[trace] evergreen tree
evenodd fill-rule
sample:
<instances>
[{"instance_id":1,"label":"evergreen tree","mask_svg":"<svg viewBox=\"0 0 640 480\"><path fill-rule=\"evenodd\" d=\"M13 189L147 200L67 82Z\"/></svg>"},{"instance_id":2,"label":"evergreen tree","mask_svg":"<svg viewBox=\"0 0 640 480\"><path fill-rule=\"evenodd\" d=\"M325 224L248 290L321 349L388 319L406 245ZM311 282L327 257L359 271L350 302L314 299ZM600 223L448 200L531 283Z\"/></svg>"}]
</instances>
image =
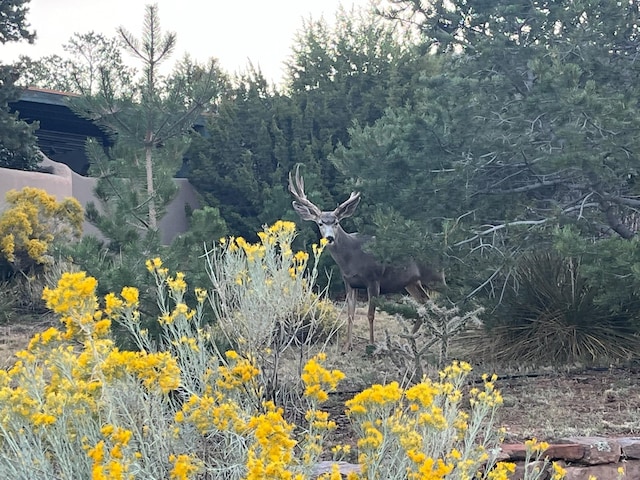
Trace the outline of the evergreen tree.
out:
<instances>
[{"instance_id":1,"label":"evergreen tree","mask_svg":"<svg viewBox=\"0 0 640 480\"><path fill-rule=\"evenodd\" d=\"M203 66L184 59L167 79L160 74L159 68L172 52L176 42L175 33L164 34L160 29L157 6L147 6L142 36L140 40L121 28L119 33L128 50L142 63L142 78L127 91L120 89L118 82L113 83L110 69L99 69L101 88L93 94L72 99L71 104L75 111L97 123L112 134L113 145L108 150L93 140L87 143L87 152L91 162L89 173L98 178L95 194L100 204L87 206L87 218L97 226L106 241L85 237L71 255L89 274L99 276L101 293L116 291L127 285L143 285L147 280L146 259L161 256L168 266L188 272L193 266L187 263L192 259L202 263L193 252L196 247L201 253L203 237L207 231L216 239L226 232L217 210L206 210L192 216L197 230L176 240L176 256L161 244L158 223L177 189L174 177L181 167L193 130L194 123L200 121L199 116L219 94L222 79L215 61ZM147 311L154 311L156 301L141 291L141 301Z\"/></svg>"},{"instance_id":2,"label":"evergreen tree","mask_svg":"<svg viewBox=\"0 0 640 480\"><path fill-rule=\"evenodd\" d=\"M205 67L199 67L199 76L185 82L181 72L165 84L159 70L160 65L170 56L175 46L177 36L173 33L163 34L160 28L157 6L147 6L142 38L138 39L120 27L119 34L126 47L143 65L143 79L134 89L122 95L114 83L109 70L100 70L102 89L95 95L82 97L72 102L75 110L113 132L116 147L106 154L94 146L88 148L93 162L90 173L99 178L98 194L106 215L93 211L93 217L106 231L111 225L118 226L128 225L143 234L155 234L164 208L175 192L174 176L182 166L184 153L188 145L188 133L198 116L216 94L218 70L214 61Z\"/></svg>"},{"instance_id":3,"label":"evergreen tree","mask_svg":"<svg viewBox=\"0 0 640 480\"><path fill-rule=\"evenodd\" d=\"M25 40L32 43L35 38L35 33L29 31L29 24L27 23L26 16L29 10L28 7L29 0L4 0L0 5L0 43L4 44L8 42L12 42Z\"/></svg>"},{"instance_id":4,"label":"evergreen tree","mask_svg":"<svg viewBox=\"0 0 640 480\"><path fill-rule=\"evenodd\" d=\"M37 148L34 132L38 125L29 125L18 119L18 113L10 113L9 104L19 99L20 91L15 85L20 75L18 66L0 64L0 167L30 170L35 169L40 161L40 155ZM0 3L0 43L4 44L8 42L25 40L32 42L36 35L29 31L29 26L26 21L28 0L8 0Z\"/></svg>"},{"instance_id":5,"label":"evergreen tree","mask_svg":"<svg viewBox=\"0 0 640 480\"><path fill-rule=\"evenodd\" d=\"M338 17L336 26L332 30L325 21L307 22L299 35L288 63L288 77L284 92L278 92L268 86L259 72L251 72L239 78L234 86L222 100L216 115L209 119L205 135L194 142L188 156L190 163L190 180L203 195L208 204L219 208L233 235L254 235L261 225L284 217L296 219L290 207L291 199L286 187L288 174L298 162L305 164L305 177L310 193L319 204L331 205L343 200L342 178L328 158L338 145L349 143L348 129L354 121L367 126L382 116L389 103L404 104L411 95L398 80L415 74L409 49L402 39L394 33L390 25L373 16L342 12ZM317 240L317 233L308 225L304 225L302 239Z\"/></svg>"},{"instance_id":6,"label":"evergreen tree","mask_svg":"<svg viewBox=\"0 0 640 480\"><path fill-rule=\"evenodd\" d=\"M432 2L426 16L421 2L394 1L388 16L413 20L419 31L425 71L420 81L414 84L415 101L388 111L375 125L354 128L349 149L340 150L334 161L363 194L363 202L370 203L381 255L390 262L405 254L429 256L438 251L451 270L447 278L460 280L464 295L473 294L481 284L499 297L515 261L525 251L554 243L555 226L571 223L590 241L605 236L634 237L636 220L638 145L640 90L635 78L640 74L638 61L638 2L521 3L508 1L475 3L463 2Z\"/></svg>"},{"instance_id":7,"label":"evergreen tree","mask_svg":"<svg viewBox=\"0 0 640 480\"><path fill-rule=\"evenodd\" d=\"M294 135L293 126L294 122L290 101L272 90L260 72L253 71L238 78L234 87L230 87L221 100L216 113L208 118L205 135L193 139L192 146L187 156L189 160L189 179L202 195L207 204L219 209L232 233L250 238L266 223L272 223L286 212L288 203L284 188L286 175L295 162L291 152Z\"/></svg>"}]
</instances>

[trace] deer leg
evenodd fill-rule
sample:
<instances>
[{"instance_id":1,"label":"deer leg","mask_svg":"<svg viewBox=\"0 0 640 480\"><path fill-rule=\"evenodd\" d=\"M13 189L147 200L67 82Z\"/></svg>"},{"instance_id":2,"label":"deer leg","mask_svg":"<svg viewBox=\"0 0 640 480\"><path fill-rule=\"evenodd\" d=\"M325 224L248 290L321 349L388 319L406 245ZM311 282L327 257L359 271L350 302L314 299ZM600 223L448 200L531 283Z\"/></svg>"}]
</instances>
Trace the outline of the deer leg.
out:
<instances>
[{"instance_id":1,"label":"deer leg","mask_svg":"<svg viewBox=\"0 0 640 480\"><path fill-rule=\"evenodd\" d=\"M347 309L348 318L347 325L347 335L346 342L344 347L344 351L348 351L352 349L352 333L355 314L356 300L356 290L349 285L349 284L345 282Z\"/></svg>"},{"instance_id":2,"label":"deer leg","mask_svg":"<svg viewBox=\"0 0 640 480\"><path fill-rule=\"evenodd\" d=\"M375 305L373 299L379 296L380 292L380 287L379 283L375 283L375 284L367 289L368 293L368 313L367 315L369 323L370 331L370 344L372 345L375 343L374 338L374 329L375 309Z\"/></svg>"}]
</instances>

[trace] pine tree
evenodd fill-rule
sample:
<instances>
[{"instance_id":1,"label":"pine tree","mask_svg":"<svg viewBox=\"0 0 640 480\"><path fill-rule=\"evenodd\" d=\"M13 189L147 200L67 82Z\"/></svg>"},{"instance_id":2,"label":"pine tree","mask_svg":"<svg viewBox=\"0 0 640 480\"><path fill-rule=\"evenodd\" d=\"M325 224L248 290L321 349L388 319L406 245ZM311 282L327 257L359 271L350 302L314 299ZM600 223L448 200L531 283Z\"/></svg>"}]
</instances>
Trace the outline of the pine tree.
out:
<instances>
[{"instance_id":1,"label":"pine tree","mask_svg":"<svg viewBox=\"0 0 640 480\"><path fill-rule=\"evenodd\" d=\"M178 72L170 81L165 81L160 72L160 67L170 56L174 49L177 37L175 33L162 33L157 6L149 5L146 10L143 32L139 39L121 27L118 32L125 47L142 65L142 80L130 92L122 92L114 82L110 70L100 70L101 89L97 94L74 100L72 104L76 111L103 126L111 132L116 146L107 154L94 146L89 148L92 159L91 173L99 178L98 194L102 202L103 212L107 214L102 226L128 224L135 227L139 233L155 233L164 208L175 191L174 177L182 165L183 157L189 142L188 133L197 117L215 95L219 76L216 64L212 61L205 67L197 67L197 75L187 78ZM99 222L102 215L93 210L94 219Z\"/></svg>"}]
</instances>

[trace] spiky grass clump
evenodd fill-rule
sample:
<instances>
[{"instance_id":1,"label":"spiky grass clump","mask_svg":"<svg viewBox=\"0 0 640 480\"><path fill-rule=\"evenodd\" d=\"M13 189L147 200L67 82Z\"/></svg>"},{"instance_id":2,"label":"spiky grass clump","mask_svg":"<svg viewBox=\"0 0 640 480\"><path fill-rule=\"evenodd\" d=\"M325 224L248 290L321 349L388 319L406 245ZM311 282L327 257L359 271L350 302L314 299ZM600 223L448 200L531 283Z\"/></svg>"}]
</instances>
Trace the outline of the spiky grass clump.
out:
<instances>
[{"instance_id":1,"label":"spiky grass clump","mask_svg":"<svg viewBox=\"0 0 640 480\"><path fill-rule=\"evenodd\" d=\"M587 276L583 275L580 258L562 257L554 253L529 253L520 259L515 271L516 286L506 291L503 299L488 324L488 331L492 341L492 348L498 360L539 364L576 363L597 364L614 360L628 359L638 348L638 340L627 317L613 312L594 301L598 292L589 284Z\"/></svg>"}]
</instances>

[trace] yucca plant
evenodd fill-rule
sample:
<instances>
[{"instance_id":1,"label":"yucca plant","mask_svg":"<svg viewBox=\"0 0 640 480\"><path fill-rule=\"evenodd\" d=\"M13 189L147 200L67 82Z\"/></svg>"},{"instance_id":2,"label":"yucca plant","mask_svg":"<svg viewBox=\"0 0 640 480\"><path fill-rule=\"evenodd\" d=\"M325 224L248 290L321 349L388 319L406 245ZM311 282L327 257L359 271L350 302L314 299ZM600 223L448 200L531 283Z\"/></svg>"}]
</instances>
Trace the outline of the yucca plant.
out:
<instances>
[{"instance_id":1,"label":"yucca plant","mask_svg":"<svg viewBox=\"0 0 640 480\"><path fill-rule=\"evenodd\" d=\"M638 340L627 317L619 313L615 313L594 301L598 293L597 288L591 286L582 271L580 258L564 257L552 252L528 253L520 258L514 272L515 277L514 287L506 290L501 302L496 308L487 324L488 332L493 341L492 349L498 360L512 361L539 364L572 363L577 362L593 364L629 358L638 346Z\"/></svg>"}]
</instances>

